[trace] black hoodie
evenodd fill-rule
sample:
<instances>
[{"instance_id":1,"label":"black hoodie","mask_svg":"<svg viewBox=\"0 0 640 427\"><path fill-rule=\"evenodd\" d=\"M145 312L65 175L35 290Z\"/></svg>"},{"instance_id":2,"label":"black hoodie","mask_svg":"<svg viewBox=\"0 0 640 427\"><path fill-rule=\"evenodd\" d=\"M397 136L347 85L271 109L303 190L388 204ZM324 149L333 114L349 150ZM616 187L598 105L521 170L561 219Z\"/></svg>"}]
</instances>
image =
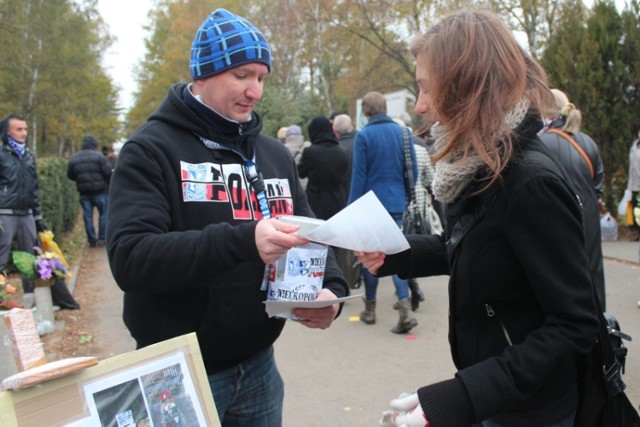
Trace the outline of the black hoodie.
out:
<instances>
[{"instance_id":1,"label":"black hoodie","mask_svg":"<svg viewBox=\"0 0 640 427\"><path fill-rule=\"evenodd\" d=\"M267 317L263 303L267 292L260 290L264 269L254 240L256 220L263 218L245 172L243 156L251 156L263 176L269 205L273 216L290 214L313 216L299 182L295 164L288 150L281 142L261 134L262 122L256 113L246 125L218 117L213 121L194 111L193 99L182 83L173 86L157 111L134 133L123 147L113 176L108 211L108 252L112 272L120 288L125 291L124 321L140 347L191 332L196 331L208 374L228 368L269 347L277 339L284 325L284 320ZM348 288L331 252L325 272L325 286L339 297L348 295Z\"/></svg>"}]
</instances>

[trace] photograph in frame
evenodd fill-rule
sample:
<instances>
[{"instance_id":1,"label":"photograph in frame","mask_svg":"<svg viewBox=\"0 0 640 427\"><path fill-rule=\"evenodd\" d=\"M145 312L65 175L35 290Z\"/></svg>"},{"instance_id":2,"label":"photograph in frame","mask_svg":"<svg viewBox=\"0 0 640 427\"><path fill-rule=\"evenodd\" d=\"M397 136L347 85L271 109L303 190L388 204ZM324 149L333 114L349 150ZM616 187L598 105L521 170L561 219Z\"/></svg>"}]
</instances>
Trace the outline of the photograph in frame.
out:
<instances>
[{"instance_id":1,"label":"photograph in frame","mask_svg":"<svg viewBox=\"0 0 640 427\"><path fill-rule=\"evenodd\" d=\"M108 427L170 426L175 427L193 427L206 426L205 419L191 375L183 353L179 352L172 355L145 363L125 371L119 372L84 386L85 401L90 412L92 424Z\"/></svg>"}]
</instances>

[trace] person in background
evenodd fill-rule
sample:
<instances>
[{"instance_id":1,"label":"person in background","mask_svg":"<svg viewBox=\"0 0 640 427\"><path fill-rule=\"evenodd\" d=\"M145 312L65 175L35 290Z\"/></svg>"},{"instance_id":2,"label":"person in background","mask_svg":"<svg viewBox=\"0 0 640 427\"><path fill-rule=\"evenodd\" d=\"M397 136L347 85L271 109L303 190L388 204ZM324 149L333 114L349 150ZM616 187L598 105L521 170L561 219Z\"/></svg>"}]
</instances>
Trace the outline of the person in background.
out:
<instances>
[{"instance_id":1,"label":"person in background","mask_svg":"<svg viewBox=\"0 0 640 427\"><path fill-rule=\"evenodd\" d=\"M414 190L413 194L405 215L410 214L415 210L419 212L425 227L425 232L438 234L442 234L442 226L438 215L432 205L431 185L435 172L424 140L416 135L413 135L418 174L415 179ZM408 282L410 294L411 308L413 312L418 309L421 302L424 302L425 298L424 294L418 282L415 278L409 278ZM397 123L411 131L411 128L406 123L410 123L410 117L407 115L403 118L394 119ZM396 304L393 308L397 308Z\"/></svg>"},{"instance_id":2,"label":"person in background","mask_svg":"<svg viewBox=\"0 0 640 427\"><path fill-rule=\"evenodd\" d=\"M380 92L369 92L362 98L362 110L369 122L355 137L352 177L348 205L372 190L382 204L400 227L407 204L407 191L404 175L405 163L404 130L386 114L387 110L386 100ZM390 330L394 333L405 334L417 325L417 321L412 315L408 284L407 280L394 275L392 279L395 287L399 314L398 323ZM365 286L365 309L360 315L360 320L367 324L374 324L376 320L375 316L378 279L367 270L362 270ZM414 176L418 176L416 156L412 140L409 134L410 152Z\"/></svg>"},{"instance_id":3,"label":"person in background","mask_svg":"<svg viewBox=\"0 0 640 427\"><path fill-rule=\"evenodd\" d=\"M414 109L431 123L436 146L433 190L436 198L446 203L448 219L444 235L408 235L410 249L398 254L356 253L365 266L379 276L395 273L405 278L449 274L449 340L457 372L453 378L417 388L417 392L391 401L396 424L410 427L529 426L572 427L578 404L578 360L590 351L597 337L598 324L579 201L539 137L547 107L553 102L544 70L518 43L507 25L493 12L479 9L459 11L447 16L411 41L409 50L415 58L419 95Z\"/></svg>"},{"instance_id":4,"label":"person in background","mask_svg":"<svg viewBox=\"0 0 640 427\"><path fill-rule=\"evenodd\" d=\"M300 227L276 220L277 215L314 216L298 178L296 167L286 147L276 139L262 133L263 120L253 109L262 97L265 81L271 70L271 49L262 32L246 19L224 9L214 10L195 33L190 60L191 83L175 83L156 111L129 138L123 146L113 177L109 203L107 245L109 262L115 280L124 293L124 322L140 348L191 332L197 334L204 365L222 426L281 426L284 386L275 361L273 345L285 326L285 320L267 315L264 304L268 290L262 286L266 266L278 260L291 248L308 244L308 240L296 234ZM350 292L329 249L318 301L332 301ZM341 307L337 302L323 308L293 308L302 325L319 330L330 327Z\"/></svg>"},{"instance_id":5,"label":"person in background","mask_svg":"<svg viewBox=\"0 0 640 427\"><path fill-rule=\"evenodd\" d=\"M105 156L107 159L112 170L116 168L115 167L117 162L117 156L116 152L113 148L109 147L106 151Z\"/></svg>"},{"instance_id":6,"label":"person in background","mask_svg":"<svg viewBox=\"0 0 640 427\"><path fill-rule=\"evenodd\" d=\"M336 117L341 114L345 114L342 112L338 111L334 111L332 112L331 112L328 118L331 124L333 124L335 117Z\"/></svg>"},{"instance_id":7,"label":"person in background","mask_svg":"<svg viewBox=\"0 0 640 427\"><path fill-rule=\"evenodd\" d=\"M301 130L300 126L295 125L291 125L287 128L285 141L285 145L289 150L297 166L300 161L302 154L305 149L311 145L310 141L305 141L304 137ZM306 189L308 178L301 178L301 182L303 189Z\"/></svg>"},{"instance_id":8,"label":"person in background","mask_svg":"<svg viewBox=\"0 0 640 427\"><path fill-rule=\"evenodd\" d=\"M347 153L348 164L346 173L344 174L343 186L347 198L349 196L353 161L353 148L355 137L357 132L354 128L350 116L346 114L338 114L333 118L332 127L334 133L338 139L339 146ZM352 288L359 288L362 283L362 279L361 268L354 255L353 251L342 248L333 248L338 260L339 265L348 284Z\"/></svg>"},{"instance_id":9,"label":"person in background","mask_svg":"<svg viewBox=\"0 0 640 427\"><path fill-rule=\"evenodd\" d=\"M0 185L2 189L0 196L0 273L6 276L5 269L12 248L12 244L15 239L17 250L33 253L34 246L38 246L38 238L37 233L48 229L43 217L39 193L39 180L37 170L36 156L29 148L27 143L28 129L27 121L21 116L12 114L3 119L0 123ZM23 308L32 308L35 302L34 286L29 279L22 278L23 292Z\"/></svg>"},{"instance_id":10,"label":"person in background","mask_svg":"<svg viewBox=\"0 0 640 427\"><path fill-rule=\"evenodd\" d=\"M633 227L637 237L640 232L640 121L634 127L633 131L635 138L631 145L629 155L629 169L627 190L631 192L631 200L633 215L633 219L634 223ZM639 244L638 259L640 263L640 246ZM640 299L637 304L638 308L640 308ZM634 240L640 240L640 238L634 238Z\"/></svg>"},{"instance_id":11,"label":"person in background","mask_svg":"<svg viewBox=\"0 0 640 427\"><path fill-rule=\"evenodd\" d=\"M339 146L337 138L333 132L331 122L324 116L318 116L311 121L308 127L311 145L303 151L298 166L299 178L308 178L306 192L309 204L317 218L325 220L330 218L346 206L347 197L344 187L344 177L348 172L348 156L345 150Z\"/></svg>"},{"instance_id":12,"label":"person in background","mask_svg":"<svg viewBox=\"0 0 640 427\"><path fill-rule=\"evenodd\" d=\"M277 139L281 141L284 145L286 138L286 132L288 128L289 127L280 127L278 131L277 132Z\"/></svg>"},{"instance_id":13,"label":"person in background","mask_svg":"<svg viewBox=\"0 0 640 427\"><path fill-rule=\"evenodd\" d=\"M109 187L112 172L112 168L105 156L97 151L98 143L97 139L91 135L84 135L82 142L81 149L70 158L67 168L67 176L70 180L75 181L83 214L83 218L87 240L89 247L104 246L106 238L106 225ZM94 211L98 210L98 234L96 235L94 223Z\"/></svg>"},{"instance_id":14,"label":"person in background","mask_svg":"<svg viewBox=\"0 0 640 427\"><path fill-rule=\"evenodd\" d=\"M597 144L587 135L580 131L582 120L581 112L569 100L565 93L557 89L550 89L554 96L555 101L549 110L547 119L548 125L547 131L539 136L550 152L551 156L565 171L565 177L575 190L579 196L583 205L583 213L587 250L592 277L603 311L606 307L606 299L600 218L600 200L602 196L603 182L603 164Z\"/></svg>"},{"instance_id":15,"label":"person in background","mask_svg":"<svg viewBox=\"0 0 640 427\"><path fill-rule=\"evenodd\" d=\"M285 135L285 145L289 150L292 156L296 162L296 165L300 160L300 158L304 149L311 145L310 141L305 141L301 128L297 125L290 125L287 129Z\"/></svg>"},{"instance_id":16,"label":"person in background","mask_svg":"<svg viewBox=\"0 0 640 427\"><path fill-rule=\"evenodd\" d=\"M629 156L629 167L627 188L631 193L631 200L634 213L636 208L640 208L640 121L634 126L633 131L634 139L630 147ZM632 227L635 232L636 236L633 240L640 240L636 237L640 234L640 223L636 219L634 214L634 223Z\"/></svg>"},{"instance_id":17,"label":"person in background","mask_svg":"<svg viewBox=\"0 0 640 427\"><path fill-rule=\"evenodd\" d=\"M340 114L335 116L332 125L333 132L337 136L339 145L346 151L348 160L347 171L344 178L344 183L345 193L348 198L350 187L353 159L353 148L355 137L357 133L354 128L350 116L345 114Z\"/></svg>"}]
</instances>

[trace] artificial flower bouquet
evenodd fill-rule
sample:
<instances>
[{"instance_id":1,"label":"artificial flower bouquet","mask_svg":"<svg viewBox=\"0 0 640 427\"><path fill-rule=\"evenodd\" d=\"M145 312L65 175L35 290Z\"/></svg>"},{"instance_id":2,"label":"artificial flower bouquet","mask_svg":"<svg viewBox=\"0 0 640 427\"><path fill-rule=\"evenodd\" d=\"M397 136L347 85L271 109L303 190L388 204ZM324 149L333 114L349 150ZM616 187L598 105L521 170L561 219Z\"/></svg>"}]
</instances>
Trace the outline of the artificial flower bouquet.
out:
<instances>
[{"instance_id":1,"label":"artificial flower bouquet","mask_svg":"<svg viewBox=\"0 0 640 427\"><path fill-rule=\"evenodd\" d=\"M16 288L10 284L6 283L6 279L4 275L0 274L0 311L6 311L16 307L21 307L21 304L17 301L12 298L16 293Z\"/></svg>"},{"instance_id":2,"label":"artificial flower bouquet","mask_svg":"<svg viewBox=\"0 0 640 427\"><path fill-rule=\"evenodd\" d=\"M51 251L44 251L39 247L34 247L34 254L22 251L13 251L12 254L13 261L23 278L32 280L35 286L50 286L54 284L56 279L65 279L72 276L67 267L62 261L57 254Z\"/></svg>"}]
</instances>

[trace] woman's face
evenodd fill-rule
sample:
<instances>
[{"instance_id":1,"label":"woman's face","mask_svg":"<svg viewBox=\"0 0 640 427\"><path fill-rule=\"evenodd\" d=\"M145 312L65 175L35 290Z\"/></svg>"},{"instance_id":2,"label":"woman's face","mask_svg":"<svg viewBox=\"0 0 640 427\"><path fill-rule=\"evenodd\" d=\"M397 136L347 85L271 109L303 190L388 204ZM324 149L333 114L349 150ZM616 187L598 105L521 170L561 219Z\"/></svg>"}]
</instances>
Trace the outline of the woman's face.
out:
<instances>
[{"instance_id":1,"label":"woman's face","mask_svg":"<svg viewBox=\"0 0 640 427\"><path fill-rule=\"evenodd\" d=\"M416 113L425 117L429 123L435 123L441 120L433 105L430 93L430 80L427 71L426 62L422 56L418 56L416 59L416 78L419 88L419 92L415 107Z\"/></svg>"}]
</instances>

